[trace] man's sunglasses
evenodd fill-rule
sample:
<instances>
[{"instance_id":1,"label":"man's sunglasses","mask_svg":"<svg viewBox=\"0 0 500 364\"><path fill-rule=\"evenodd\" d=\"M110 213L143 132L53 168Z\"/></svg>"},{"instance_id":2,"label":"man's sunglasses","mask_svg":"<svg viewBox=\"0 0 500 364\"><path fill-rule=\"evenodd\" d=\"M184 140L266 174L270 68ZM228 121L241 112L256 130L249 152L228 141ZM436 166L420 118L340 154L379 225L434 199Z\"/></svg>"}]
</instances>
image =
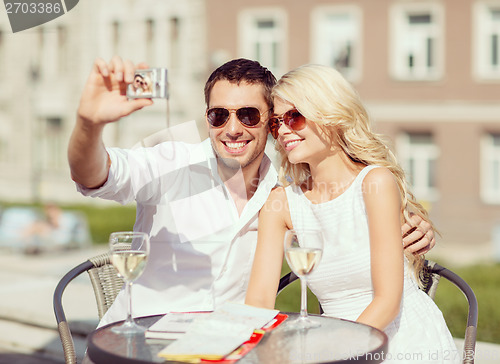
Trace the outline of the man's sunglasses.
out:
<instances>
[{"instance_id":1,"label":"man's sunglasses","mask_svg":"<svg viewBox=\"0 0 500 364\"><path fill-rule=\"evenodd\" d=\"M278 131L282 123L283 123L293 130L297 131L305 128L306 124L306 120L304 116L296 109L291 109L283 114L281 117L271 117L269 120L269 129L272 136L277 139L278 135Z\"/></svg>"},{"instance_id":2,"label":"man's sunglasses","mask_svg":"<svg viewBox=\"0 0 500 364\"><path fill-rule=\"evenodd\" d=\"M238 119L244 126L249 127L254 127L260 123L261 119L261 112L255 107L244 107L237 109L229 109L223 108L217 107L219 108L211 108L207 110L206 114L206 118L209 124L214 127L218 128L223 126L228 120L232 112L235 112Z\"/></svg>"}]
</instances>

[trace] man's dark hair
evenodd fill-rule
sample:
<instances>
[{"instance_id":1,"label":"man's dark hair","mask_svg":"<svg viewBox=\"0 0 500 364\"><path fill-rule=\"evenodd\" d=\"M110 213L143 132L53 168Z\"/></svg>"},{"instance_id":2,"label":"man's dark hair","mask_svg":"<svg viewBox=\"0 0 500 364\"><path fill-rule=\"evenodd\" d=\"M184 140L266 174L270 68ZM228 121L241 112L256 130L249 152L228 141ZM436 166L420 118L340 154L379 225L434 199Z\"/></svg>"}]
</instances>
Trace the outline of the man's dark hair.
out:
<instances>
[{"instance_id":1,"label":"man's dark hair","mask_svg":"<svg viewBox=\"0 0 500 364\"><path fill-rule=\"evenodd\" d=\"M208 108L209 102L210 94L216 82L223 80L226 80L232 83L240 84L240 82L246 82L250 84L262 84L264 88L264 97L270 109L273 107L273 101L271 97L271 93L272 89L276 83L276 79L272 73L265 67L261 66L259 62L241 58L229 61L216 69L210 76L206 83L204 91L206 104Z\"/></svg>"}]
</instances>

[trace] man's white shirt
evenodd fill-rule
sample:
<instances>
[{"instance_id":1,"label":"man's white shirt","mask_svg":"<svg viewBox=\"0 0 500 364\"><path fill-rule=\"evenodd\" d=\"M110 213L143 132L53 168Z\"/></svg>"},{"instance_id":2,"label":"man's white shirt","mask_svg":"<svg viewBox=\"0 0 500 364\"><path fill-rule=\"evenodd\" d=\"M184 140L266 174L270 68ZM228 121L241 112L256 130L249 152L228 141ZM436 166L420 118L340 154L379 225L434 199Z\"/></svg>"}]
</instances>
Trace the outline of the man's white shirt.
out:
<instances>
[{"instance_id":1,"label":"man's white shirt","mask_svg":"<svg viewBox=\"0 0 500 364\"><path fill-rule=\"evenodd\" d=\"M133 316L142 316L179 311L210 311L226 301L244 302L257 240L258 213L277 182L277 172L266 155L259 168L260 179L257 190L239 216L235 203L217 173L217 162L209 139L198 144L189 144L178 142L165 142L150 148L124 149L108 148L111 164L107 182L100 189L89 189L77 184L78 190L84 195L112 200L125 204L136 201L137 212L134 230L149 233L151 243L150 256L145 271L134 283L132 290ZM100 326L126 318L127 301L122 290L111 307L100 322ZM241 183L242 194L246 187Z\"/></svg>"}]
</instances>

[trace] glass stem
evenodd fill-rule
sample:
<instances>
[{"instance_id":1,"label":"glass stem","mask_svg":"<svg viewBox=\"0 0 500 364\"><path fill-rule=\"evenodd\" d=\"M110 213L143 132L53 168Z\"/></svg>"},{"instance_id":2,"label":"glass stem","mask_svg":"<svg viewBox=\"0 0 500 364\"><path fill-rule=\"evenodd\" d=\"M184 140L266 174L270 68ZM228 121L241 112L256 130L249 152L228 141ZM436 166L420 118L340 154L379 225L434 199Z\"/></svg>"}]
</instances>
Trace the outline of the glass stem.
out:
<instances>
[{"instance_id":1,"label":"glass stem","mask_svg":"<svg viewBox=\"0 0 500 364\"><path fill-rule=\"evenodd\" d=\"M131 291L132 283L131 281L126 283L126 295L128 298L127 316L126 323L131 324L133 324L132 313L132 296Z\"/></svg>"},{"instance_id":2,"label":"glass stem","mask_svg":"<svg viewBox=\"0 0 500 364\"><path fill-rule=\"evenodd\" d=\"M301 301L300 318L304 320L307 316L307 289L306 280L302 278L300 278L301 288Z\"/></svg>"}]
</instances>

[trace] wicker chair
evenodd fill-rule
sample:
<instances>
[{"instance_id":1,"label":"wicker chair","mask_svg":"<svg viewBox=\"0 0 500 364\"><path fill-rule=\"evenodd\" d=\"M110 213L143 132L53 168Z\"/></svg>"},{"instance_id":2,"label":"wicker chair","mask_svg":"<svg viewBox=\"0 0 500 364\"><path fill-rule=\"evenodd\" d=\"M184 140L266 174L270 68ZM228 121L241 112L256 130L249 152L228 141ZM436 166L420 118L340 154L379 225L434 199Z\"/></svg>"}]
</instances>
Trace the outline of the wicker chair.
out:
<instances>
[{"instance_id":1,"label":"wicker chair","mask_svg":"<svg viewBox=\"0 0 500 364\"><path fill-rule=\"evenodd\" d=\"M459 276L453 272L430 260L425 260L424 268L422 271L422 278L423 286L421 289L433 299L434 299L438 284L441 276L447 279L460 289L465 296L468 302L468 314L467 325L465 331L465 335L463 353L463 364L474 364L478 315L478 304L474 293L470 286ZM287 286L298 278L292 271L281 278L280 280L277 294L280 294ZM320 305L320 312L323 312Z\"/></svg>"},{"instance_id":2,"label":"wicker chair","mask_svg":"<svg viewBox=\"0 0 500 364\"><path fill-rule=\"evenodd\" d=\"M59 281L54 293L53 303L56 320L65 358L66 364L73 364L77 363L76 352L71 332L65 316L62 304L62 296L65 289L70 282L84 272L88 272L94 292L96 300L99 319L101 319L113 302L124 283L122 279L118 277L115 268L111 265L109 252L91 258L72 269Z\"/></svg>"}]
</instances>

